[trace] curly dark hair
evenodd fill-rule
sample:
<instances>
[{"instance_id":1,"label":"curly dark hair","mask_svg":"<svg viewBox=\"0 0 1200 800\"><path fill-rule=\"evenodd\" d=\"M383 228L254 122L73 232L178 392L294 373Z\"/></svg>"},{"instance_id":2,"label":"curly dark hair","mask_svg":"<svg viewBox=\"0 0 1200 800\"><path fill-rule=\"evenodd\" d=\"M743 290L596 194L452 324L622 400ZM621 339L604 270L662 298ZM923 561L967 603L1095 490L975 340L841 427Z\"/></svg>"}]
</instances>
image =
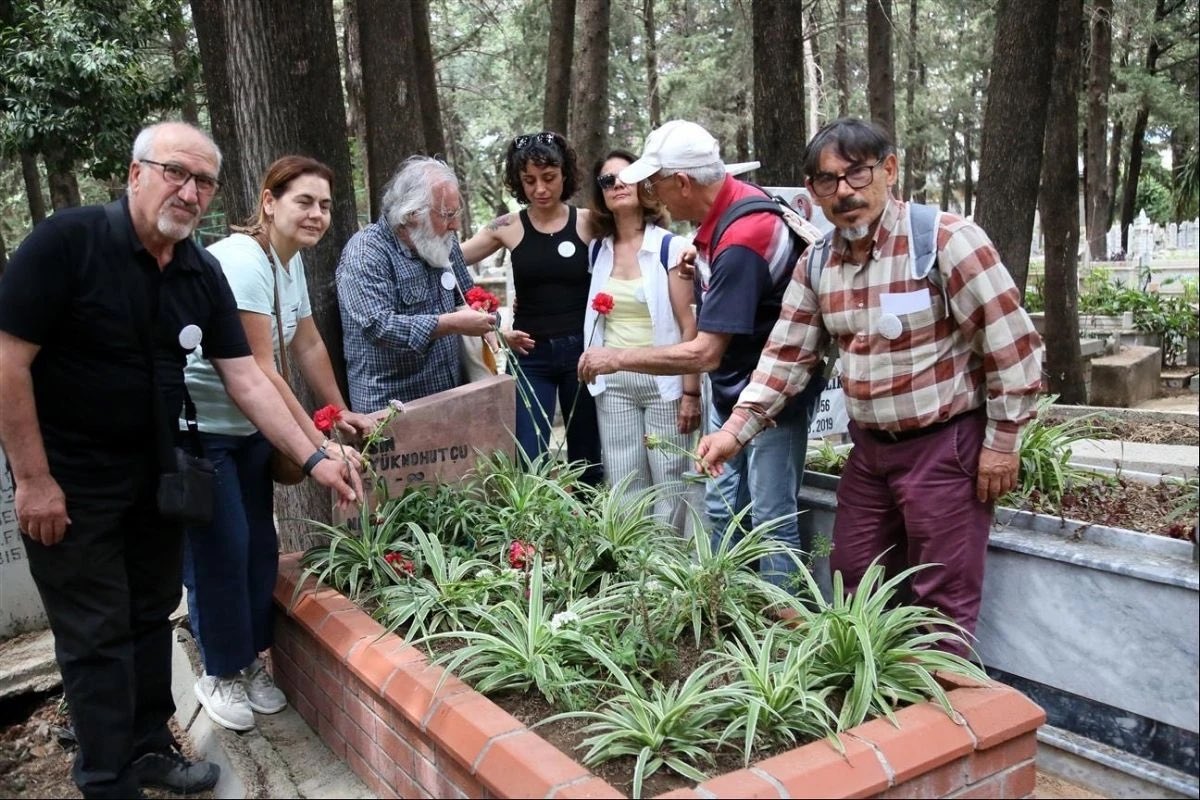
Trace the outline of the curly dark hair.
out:
<instances>
[{"instance_id":1,"label":"curly dark hair","mask_svg":"<svg viewBox=\"0 0 1200 800\"><path fill-rule=\"evenodd\" d=\"M613 213L607 208L603 190L600 186L598 180L604 165L609 159L618 158L631 164L638 159L633 153L623 149L614 149L595 163L592 172L592 179L590 193L590 207L593 213L592 220L592 230L597 239L615 234L615 221ZM654 224L665 228L670 222L670 217L661 201L648 195L639 185L631 187L635 190L642 209L643 228L648 224Z\"/></svg>"},{"instance_id":2,"label":"curly dark hair","mask_svg":"<svg viewBox=\"0 0 1200 800\"><path fill-rule=\"evenodd\" d=\"M563 187L560 199L564 201L573 196L579 186L579 173L576 153L561 134L551 131L544 131L533 134L524 134L514 137L506 149L504 158L506 186L521 205L529 205L521 179L521 172L530 162L539 167L559 167L562 173Z\"/></svg>"}]
</instances>

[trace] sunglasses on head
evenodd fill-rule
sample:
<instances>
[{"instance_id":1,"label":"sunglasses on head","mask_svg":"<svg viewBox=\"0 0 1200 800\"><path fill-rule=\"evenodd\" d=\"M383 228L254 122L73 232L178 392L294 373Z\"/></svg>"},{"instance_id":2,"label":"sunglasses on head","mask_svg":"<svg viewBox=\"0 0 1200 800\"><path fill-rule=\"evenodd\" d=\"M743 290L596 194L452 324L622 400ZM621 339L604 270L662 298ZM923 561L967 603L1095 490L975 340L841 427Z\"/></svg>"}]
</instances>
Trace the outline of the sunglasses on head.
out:
<instances>
[{"instance_id":1,"label":"sunglasses on head","mask_svg":"<svg viewBox=\"0 0 1200 800\"><path fill-rule=\"evenodd\" d=\"M597 177L597 182L602 191L608 191L614 188L619 179L617 174L613 173L606 173Z\"/></svg>"},{"instance_id":2,"label":"sunglasses on head","mask_svg":"<svg viewBox=\"0 0 1200 800\"><path fill-rule=\"evenodd\" d=\"M547 131L534 134L525 134L517 136L513 139L515 149L519 151L527 149L536 143L551 146L557 146L556 136L553 132Z\"/></svg>"}]
</instances>

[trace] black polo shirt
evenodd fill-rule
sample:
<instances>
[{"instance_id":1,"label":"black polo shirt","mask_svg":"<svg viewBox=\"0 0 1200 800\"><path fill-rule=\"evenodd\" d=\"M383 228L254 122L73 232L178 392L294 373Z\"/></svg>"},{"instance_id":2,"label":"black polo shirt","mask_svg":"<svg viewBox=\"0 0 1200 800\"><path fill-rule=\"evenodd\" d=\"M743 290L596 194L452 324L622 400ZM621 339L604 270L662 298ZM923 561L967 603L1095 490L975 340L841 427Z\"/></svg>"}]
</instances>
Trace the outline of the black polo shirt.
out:
<instances>
[{"instance_id":1,"label":"black polo shirt","mask_svg":"<svg viewBox=\"0 0 1200 800\"><path fill-rule=\"evenodd\" d=\"M166 420L177 421L182 404L183 370L195 328L180 336L189 325L199 328L205 357L232 358L251 355L233 295L217 261L189 239L176 245L172 261L162 271L134 233L126 199L121 198L118 230L111 229L103 205L61 210L37 226L11 258L0 282L0 330L41 347L31 367L38 418L52 473L58 480L93 473L98 465L96 451L139 458L156 451L152 383L145 350L133 301L139 291L150 319L156 377L162 393Z\"/></svg>"}]
</instances>

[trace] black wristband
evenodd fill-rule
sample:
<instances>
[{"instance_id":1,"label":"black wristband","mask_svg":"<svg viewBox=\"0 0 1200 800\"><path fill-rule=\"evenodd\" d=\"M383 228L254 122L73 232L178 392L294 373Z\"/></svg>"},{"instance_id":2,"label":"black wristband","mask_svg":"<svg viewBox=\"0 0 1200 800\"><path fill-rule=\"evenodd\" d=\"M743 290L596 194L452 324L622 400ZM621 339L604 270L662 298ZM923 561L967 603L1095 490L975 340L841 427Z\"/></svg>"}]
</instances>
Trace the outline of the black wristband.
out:
<instances>
[{"instance_id":1,"label":"black wristband","mask_svg":"<svg viewBox=\"0 0 1200 800\"><path fill-rule=\"evenodd\" d=\"M302 471L304 475L311 476L313 470L318 463L327 458L327 456L323 450L318 449L302 464Z\"/></svg>"},{"instance_id":2,"label":"black wristband","mask_svg":"<svg viewBox=\"0 0 1200 800\"><path fill-rule=\"evenodd\" d=\"M682 393L685 396L699 398L701 395L699 391L693 391L683 390Z\"/></svg>"}]
</instances>

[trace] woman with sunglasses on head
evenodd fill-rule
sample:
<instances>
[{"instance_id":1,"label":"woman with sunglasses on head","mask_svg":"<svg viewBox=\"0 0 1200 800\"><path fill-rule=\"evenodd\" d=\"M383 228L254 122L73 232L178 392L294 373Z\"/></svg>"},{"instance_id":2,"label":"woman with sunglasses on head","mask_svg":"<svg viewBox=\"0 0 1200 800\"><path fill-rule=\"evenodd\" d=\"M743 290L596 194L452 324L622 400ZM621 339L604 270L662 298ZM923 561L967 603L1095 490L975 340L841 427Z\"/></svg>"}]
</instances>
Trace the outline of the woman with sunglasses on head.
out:
<instances>
[{"instance_id":1,"label":"woman with sunglasses on head","mask_svg":"<svg viewBox=\"0 0 1200 800\"><path fill-rule=\"evenodd\" d=\"M636 160L634 153L615 149L594 166L591 193L592 220L598 238L588 247L592 273L584 331L596 331L588 345L623 348L670 345L696 336L696 320L690 304L694 301L691 280L678 278L677 268L690 246L684 238L671 235L665 228L669 218L662 205L639 188L622 183L617 174ZM627 489L630 494L655 486L664 486L654 505L655 516L683 530L681 474L690 468L689 436L700 423L700 375L660 376L622 371L599 377L586 387L596 400L605 473L611 484L632 474ZM612 310L605 316L592 309L591 299L603 291L614 299ZM672 447L646 448L647 435L666 440Z\"/></svg>"},{"instance_id":2,"label":"woman with sunglasses on head","mask_svg":"<svg viewBox=\"0 0 1200 800\"><path fill-rule=\"evenodd\" d=\"M185 534L184 581L187 586L190 624L198 642L206 670L193 689L210 718L233 731L254 728L254 712L268 714L281 711L288 703L265 669L258 655L271 647L273 634L272 599L278 564L278 544L273 518L273 483L269 469L272 447L229 398L201 343L189 356L185 376L206 457L214 463L216 499L212 523L202 528L188 528ZM332 170L314 159L290 154L272 162L263 176L257 212L248 225L208 248L219 261L235 296L240 318L257 364L279 391L294 418L312 442L330 458L343 458L358 468L358 456L352 448L330 447L281 374L289 364L302 375L320 403L346 408L327 351L311 315L301 249L318 244L330 225ZM374 424L370 417L343 411L347 432L370 430Z\"/></svg>"},{"instance_id":3,"label":"woman with sunglasses on head","mask_svg":"<svg viewBox=\"0 0 1200 800\"><path fill-rule=\"evenodd\" d=\"M590 394L579 389L576 364L585 346L582 331L590 281L587 249L590 233L590 211L566 204L580 183L575 153L559 133L545 131L514 137L505 153L505 184L524 209L498 217L461 246L466 263L475 263L502 248L508 248L515 291L513 330L507 340L519 359L516 435L522 450L531 460L547 450L557 402L564 416L568 460L589 463L582 480L595 485L603 480L595 406Z\"/></svg>"}]
</instances>

